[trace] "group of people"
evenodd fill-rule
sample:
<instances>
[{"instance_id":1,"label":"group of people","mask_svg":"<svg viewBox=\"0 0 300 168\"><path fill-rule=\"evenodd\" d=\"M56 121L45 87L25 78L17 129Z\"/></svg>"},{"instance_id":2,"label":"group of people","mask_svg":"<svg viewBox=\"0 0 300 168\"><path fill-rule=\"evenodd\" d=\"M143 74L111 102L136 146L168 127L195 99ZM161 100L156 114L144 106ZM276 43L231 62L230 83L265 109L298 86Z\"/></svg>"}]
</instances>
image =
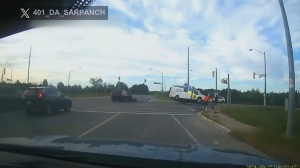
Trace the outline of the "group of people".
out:
<instances>
[{"instance_id":1,"label":"group of people","mask_svg":"<svg viewBox=\"0 0 300 168\"><path fill-rule=\"evenodd\" d=\"M218 105L217 107L218 103L218 95L216 92L215 95L213 102L210 103L213 103L214 107L213 105L213 109L210 109L214 111L214 113L217 113L218 111ZM207 112L207 108L210 102L211 98L210 94L208 92L208 95L203 98L203 105L206 109Z\"/></svg>"}]
</instances>

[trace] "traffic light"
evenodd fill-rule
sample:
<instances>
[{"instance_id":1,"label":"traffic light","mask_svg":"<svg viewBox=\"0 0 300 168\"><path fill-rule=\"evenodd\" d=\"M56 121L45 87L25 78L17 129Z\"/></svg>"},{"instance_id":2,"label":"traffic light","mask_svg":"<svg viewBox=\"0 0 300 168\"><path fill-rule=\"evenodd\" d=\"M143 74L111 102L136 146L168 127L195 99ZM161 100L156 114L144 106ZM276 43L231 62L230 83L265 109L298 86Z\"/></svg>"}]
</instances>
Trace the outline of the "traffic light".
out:
<instances>
[{"instance_id":1,"label":"traffic light","mask_svg":"<svg viewBox=\"0 0 300 168\"><path fill-rule=\"evenodd\" d=\"M214 75L215 71L212 71L212 75L214 78Z\"/></svg>"},{"instance_id":2,"label":"traffic light","mask_svg":"<svg viewBox=\"0 0 300 168\"><path fill-rule=\"evenodd\" d=\"M256 73L254 71L253 73L253 79L255 79L255 77Z\"/></svg>"},{"instance_id":3,"label":"traffic light","mask_svg":"<svg viewBox=\"0 0 300 168\"><path fill-rule=\"evenodd\" d=\"M118 78L119 82L120 80L120 75Z\"/></svg>"},{"instance_id":4,"label":"traffic light","mask_svg":"<svg viewBox=\"0 0 300 168\"><path fill-rule=\"evenodd\" d=\"M144 83L146 83L146 79L144 79Z\"/></svg>"},{"instance_id":5,"label":"traffic light","mask_svg":"<svg viewBox=\"0 0 300 168\"><path fill-rule=\"evenodd\" d=\"M221 79L221 83L228 84L227 79Z\"/></svg>"}]
</instances>

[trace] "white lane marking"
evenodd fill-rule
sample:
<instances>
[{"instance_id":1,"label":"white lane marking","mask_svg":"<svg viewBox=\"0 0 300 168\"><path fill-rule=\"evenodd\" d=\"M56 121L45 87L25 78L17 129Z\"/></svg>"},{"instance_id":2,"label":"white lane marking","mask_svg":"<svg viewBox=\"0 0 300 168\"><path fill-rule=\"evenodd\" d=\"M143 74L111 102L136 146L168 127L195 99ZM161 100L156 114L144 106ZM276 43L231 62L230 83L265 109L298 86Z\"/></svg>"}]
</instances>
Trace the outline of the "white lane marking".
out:
<instances>
[{"instance_id":1,"label":"white lane marking","mask_svg":"<svg viewBox=\"0 0 300 168\"><path fill-rule=\"evenodd\" d=\"M172 117L183 129L190 137L195 143L200 144L201 144L187 129L181 124L177 118L172 115L171 114Z\"/></svg>"},{"instance_id":2,"label":"white lane marking","mask_svg":"<svg viewBox=\"0 0 300 168\"><path fill-rule=\"evenodd\" d=\"M206 117L200 114L202 113L199 113L199 115L202 119L203 119L208 121L224 129L228 132L231 132L231 130L220 124L215 122L214 121L209 119ZM193 111L195 110L193 109L192 109L184 105L181 105L184 107Z\"/></svg>"},{"instance_id":3,"label":"white lane marking","mask_svg":"<svg viewBox=\"0 0 300 168\"><path fill-rule=\"evenodd\" d=\"M192 111L196 111L195 110L184 105L181 105L184 107Z\"/></svg>"},{"instance_id":4,"label":"white lane marking","mask_svg":"<svg viewBox=\"0 0 300 168\"><path fill-rule=\"evenodd\" d=\"M182 115L193 116L194 114L179 113L169 112L146 112L142 111L130 112L119 112L121 111L115 112L111 112L95 111L73 111L71 112L86 113L103 113L114 114L118 113L127 114L141 114L156 115Z\"/></svg>"},{"instance_id":5,"label":"white lane marking","mask_svg":"<svg viewBox=\"0 0 300 168\"><path fill-rule=\"evenodd\" d=\"M216 141L213 142L218 145L219 143Z\"/></svg>"},{"instance_id":6,"label":"white lane marking","mask_svg":"<svg viewBox=\"0 0 300 168\"><path fill-rule=\"evenodd\" d=\"M117 114L104 121L97 125L85 132L78 136L80 138L86 135L94 130L99 127L106 123L112 119L120 114L121 113L117 113Z\"/></svg>"},{"instance_id":7,"label":"white lane marking","mask_svg":"<svg viewBox=\"0 0 300 168\"><path fill-rule=\"evenodd\" d=\"M182 113L182 110L176 109L171 111L167 111L164 109L147 109L141 110L137 109L139 110L132 109L116 108L96 108L98 107L91 109L85 108L87 109L78 108L74 108L71 110L76 111L112 111L110 112L117 111L122 111L137 112L178 112ZM169 108L168 110L170 110Z\"/></svg>"}]
</instances>

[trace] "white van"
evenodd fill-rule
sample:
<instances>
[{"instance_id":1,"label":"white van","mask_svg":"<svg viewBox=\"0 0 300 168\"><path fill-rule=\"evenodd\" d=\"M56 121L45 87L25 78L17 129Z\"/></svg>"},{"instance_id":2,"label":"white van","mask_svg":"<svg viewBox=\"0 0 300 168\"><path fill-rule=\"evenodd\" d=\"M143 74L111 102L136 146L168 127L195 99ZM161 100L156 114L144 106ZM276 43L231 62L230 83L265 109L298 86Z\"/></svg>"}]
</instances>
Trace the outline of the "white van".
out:
<instances>
[{"instance_id":1,"label":"white van","mask_svg":"<svg viewBox=\"0 0 300 168\"><path fill-rule=\"evenodd\" d=\"M186 85L182 86L177 85L173 85L170 89L170 92L169 97L174 98L176 100L183 100L187 102L188 101L196 101L201 102L204 96L205 95L202 95L200 91L195 89L195 87Z\"/></svg>"}]
</instances>

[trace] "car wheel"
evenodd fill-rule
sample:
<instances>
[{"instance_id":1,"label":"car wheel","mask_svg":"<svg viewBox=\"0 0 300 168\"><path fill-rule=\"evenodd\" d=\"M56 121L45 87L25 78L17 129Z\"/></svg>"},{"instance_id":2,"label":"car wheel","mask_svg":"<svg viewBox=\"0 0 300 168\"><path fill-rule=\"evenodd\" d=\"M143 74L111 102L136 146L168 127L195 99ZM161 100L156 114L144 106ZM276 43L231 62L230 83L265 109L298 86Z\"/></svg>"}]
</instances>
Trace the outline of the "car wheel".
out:
<instances>
[{"instance_id":1,"label":"car wheel","mask_svg":"<svg viewBox=\"0 0 300 168\"><path fill-rule=\"evenodd\" d=\"M175 97L175 100L179 100L179 96L177 94Z\"/></svg>"},{"instance_id":2,"label":"car wheel","mask_svg":"<svg viewBox=\"0 0 300 168\"><path fill-rule=\"evenodd\" d=\"M71 106L72 105L68 102L66 105L65 109L63 110L66 112L70 112Z\"/></svg>"},{"instance_id":3,"label":"car wheel","mask_svg":"<svg viewBox=\"0 0 300 168\"><path fill-rule=\"evenodd\" d=\"M200 103L201 103L202 99L201 101L201 98L197 98L197 102Z\"/></svg>"}]
</instances>

